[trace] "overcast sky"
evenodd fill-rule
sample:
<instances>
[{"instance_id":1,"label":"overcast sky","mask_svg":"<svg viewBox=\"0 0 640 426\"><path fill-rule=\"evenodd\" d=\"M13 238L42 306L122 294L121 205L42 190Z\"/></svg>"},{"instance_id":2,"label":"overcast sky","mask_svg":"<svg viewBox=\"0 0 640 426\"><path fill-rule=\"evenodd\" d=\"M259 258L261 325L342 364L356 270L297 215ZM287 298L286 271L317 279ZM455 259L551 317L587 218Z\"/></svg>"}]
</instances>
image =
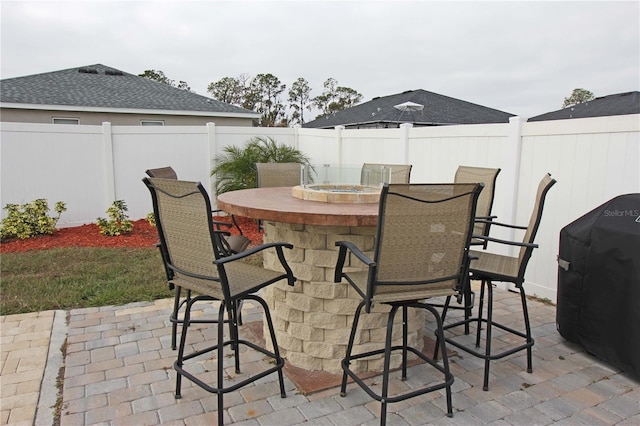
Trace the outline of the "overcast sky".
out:
<instances>
[{"instance_id":1,"label":"overcast sky","mask_svg":"<svg viewBox=\"0 0 640 426\"><path fill-rule=\"evenodd\" d=\"M186 81L195 92L205 96L208 84L226 77L272 73L289 87L300 76L310 82L312 97L322 93L322 83L330 77L362 94L364 101L409 90L422 89L526 117L530 117L558 109L575 88L585 88L598 96L640 90L640 1L563 2L516 2L354 1L94 1L1 1L1 75L2 79L101 63L137 75L148 69L162 70L170 79Z\"/></svg>"}]
</instances>

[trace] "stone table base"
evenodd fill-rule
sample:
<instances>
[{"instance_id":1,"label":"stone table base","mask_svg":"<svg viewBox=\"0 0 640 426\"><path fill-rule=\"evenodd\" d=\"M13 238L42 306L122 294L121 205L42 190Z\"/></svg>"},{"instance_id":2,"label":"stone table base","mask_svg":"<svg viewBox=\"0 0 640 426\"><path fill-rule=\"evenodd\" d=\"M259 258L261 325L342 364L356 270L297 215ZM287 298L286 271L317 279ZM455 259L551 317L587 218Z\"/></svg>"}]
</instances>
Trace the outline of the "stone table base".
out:
<instances>
[{"instance_id":1,"label":"stone table base","mask_svg":"<svg viewBox=\"0 0 640 426\"><path fill-rule=\"evenodd\" d=\"M334 272L338 254L334 241L347 240L352 242L372 256L376 227L327 226L294 224L275 222L264 222L264 242L288 242L294 245L294 250L285 250L286 257L298 281L293 288L281 282L263 289L261 294L268 304L272 315L281 354L294 366L313 371L320 370L337 374L342 372L340 362L344 358L356 308L361 298L347 283L333 283ZM375 305L370 314L362 313L353 353L359 353L384 347L388 313L390 308L384 305ZM421 310L409 309L408 343L413 346L422 341L424 314ZM382 357L355 361L352 368L359 372L382 372ZM398 313L394 327L394 345L401 344L402 313ZM264 266L273 270L277 264L275 252L269 251L264 254ZM345 267L352 269L362 268L362 264L354 256L352 265L348 257ZM400 354L395 354L392 359L391 369L400 366Z\"/></svg>"}]
</instances>

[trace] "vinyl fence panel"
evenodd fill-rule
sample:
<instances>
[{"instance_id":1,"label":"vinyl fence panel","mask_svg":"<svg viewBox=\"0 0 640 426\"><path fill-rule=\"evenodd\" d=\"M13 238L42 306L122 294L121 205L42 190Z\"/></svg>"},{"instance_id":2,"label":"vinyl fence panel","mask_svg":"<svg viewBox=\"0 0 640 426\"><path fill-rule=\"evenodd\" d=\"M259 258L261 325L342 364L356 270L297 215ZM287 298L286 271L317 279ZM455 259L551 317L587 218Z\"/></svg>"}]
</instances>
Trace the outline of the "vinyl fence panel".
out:
<instances>
[{"instance_id":1,"label":"vinyl fence panel","mask_svg":"<svg viewBox=\"0 0 640 426\"><path fill-rule=\"evenodd\" d=\"M213 159L229 146L241 147L255 136L270 136L279 143L298 148L308 156L313 164L358 166L364 163L412 163L411 182L452 182L458 165L502 168L498 177L493 211L503 222L527 225L538 183L547 171L559 181L549 192L537 240L540 248L536 250L527 270L526 283L528 293L555 300L559 232L562 227L615 196L640 191L640 115L623 116L527 123L517 116L507 124L467 125L414 128L407 124L398 129L350 129L256 128L216 126L176 126L154 127L115 126L106 123L101 126L84 126L14 123L1 123L0 154L0 204L22 204L38 198L46 198L52 208L56 201L64 201L69 208L62 216L58 226L72 226L95 222L97 217L106 217L106 210L116 198L126 201L131 219L143 218L152 210L150 196L141 182L148 168L173 166L180 178L208 183L215 205L210 174ZM521 238L520 234L496 230L496 237ZM504 253L510 250L490 246L489 250Z\"/></svg>"}]
</instances>

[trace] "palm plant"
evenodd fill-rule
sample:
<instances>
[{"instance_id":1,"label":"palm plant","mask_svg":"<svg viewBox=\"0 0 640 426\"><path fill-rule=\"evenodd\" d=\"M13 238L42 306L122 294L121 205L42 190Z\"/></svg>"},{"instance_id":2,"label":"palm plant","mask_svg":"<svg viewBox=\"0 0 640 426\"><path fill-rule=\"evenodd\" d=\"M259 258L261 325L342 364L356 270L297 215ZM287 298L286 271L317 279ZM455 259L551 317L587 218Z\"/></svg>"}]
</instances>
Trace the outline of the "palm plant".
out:
<instances>
[{"instance_id":1,"label":"palm plant","mask_svg":"<svg viewBox=\"0 0 640 426\"><path fill-rule=\"evenodd\" d=\"M249 139L243 148L232 146L223 147L223 153L216 156L213 161L214 165L211 171L211 176L215 177L215 189L216 195L231 191L256 187L256 170L255 163L300 163L311 168L310 161L308 157L300 151L292 147L277 143L273 138L260 136Z\"/></svg>"}]
</instances>

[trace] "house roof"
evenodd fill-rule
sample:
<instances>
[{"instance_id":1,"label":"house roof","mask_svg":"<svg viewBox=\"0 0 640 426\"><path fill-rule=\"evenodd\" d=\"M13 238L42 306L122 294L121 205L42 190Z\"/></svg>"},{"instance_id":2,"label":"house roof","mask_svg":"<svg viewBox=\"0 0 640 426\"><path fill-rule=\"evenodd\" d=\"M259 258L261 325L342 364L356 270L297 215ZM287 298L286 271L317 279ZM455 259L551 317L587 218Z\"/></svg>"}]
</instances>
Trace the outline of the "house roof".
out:
<instances>
[{"instance_id":1,"label":"house roof","mask_svg":"<svg viewBox=\"0 0 640 426\"><path fill-rule=\"evenodd\" d=\"M4 79L0 81L0 100L5 108L10 104L15 107L39 106L78 107L113 111L122 109L149 110L162 114L191 113L202 115L242 116L259 117L255 112L142 77L124 72L101 64L97 64L40 74Z\"/></svg>"},{"instance_id":2,"label":"house roof","mask_svg":"<svg viewBox=\"0 0 640 426\"><path fill-rule=\"evenodd\" d=\"M529 122L536 121L559 120L563 119L580 118L634 114L640 114L640 92L636 91L621 93L596 98L590 101L571 106L566 108L532 117L527 120Z\"/></svg>"},{"instance_id":3,"label":"house roof","mask_svg":"<svg viewBox=\"0 0 640 426\"><path fill-rule=\"evenodd\" d=\"M508 122L512 114L420 89L372 99L372 100L318 119L305 123L302 127L319 128L331 128L338 125L349 126L362 125L376 123L388 123L398 124L411 121L415 126L463 124L500 123ZM393 107L406 102L411 102L422 105L424 109L413 111L402 111Z\"/></svg>"}]
</instances>

